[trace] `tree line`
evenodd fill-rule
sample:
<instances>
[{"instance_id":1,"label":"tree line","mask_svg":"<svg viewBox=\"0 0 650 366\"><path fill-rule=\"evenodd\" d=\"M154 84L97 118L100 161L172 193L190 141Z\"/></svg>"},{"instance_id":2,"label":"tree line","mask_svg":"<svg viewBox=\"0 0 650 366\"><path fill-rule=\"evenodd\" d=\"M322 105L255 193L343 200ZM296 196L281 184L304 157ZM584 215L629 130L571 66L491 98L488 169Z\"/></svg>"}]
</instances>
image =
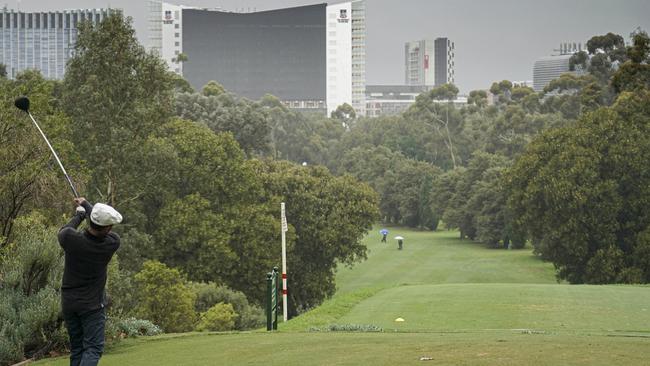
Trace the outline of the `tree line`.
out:
<instances>
[{"instance_id":1,"label":"tree line","mask_svg":"<svg viewBox=\"0 0 650 366\"><path fill-rule=\"evenodd\" d=\"M26 71L13 80L0 78L3 107L0 111L0 295L0 364L11 364L27 357L38 357L66 347L66 339L59 312L60 287L63 264L62 253L55 238L57 230L73 212L72 200L48 149L25 115L11 104L18 95L29 95L32 114L39 120L80 192L92 202L105 202L117 208L126 219L116 229L123 243L110 267L107 289L110 300L108 338L116 339L140 332L249 329L261 326L266 273L280 263L280 202L286 202L288 222L289 312L292 316L317 305L335 292L334 274L337 266L352 264L366 257L366 248L359 241L378 219L377 197L372 188L348 175L338 176L318 165L302 166L270 155L276 149L268 135L282 133L279 119L273 127L269 122L277 117L277 101L271 97L256 103L220 91L218 85L210 84L200 93L192 92L186 81L174 75L159 57L146 52L137 42L130 19L116 12L97 25L81 23L75 51L62 81L46 80L38 71Z\"/></svg>"}]
</instances>

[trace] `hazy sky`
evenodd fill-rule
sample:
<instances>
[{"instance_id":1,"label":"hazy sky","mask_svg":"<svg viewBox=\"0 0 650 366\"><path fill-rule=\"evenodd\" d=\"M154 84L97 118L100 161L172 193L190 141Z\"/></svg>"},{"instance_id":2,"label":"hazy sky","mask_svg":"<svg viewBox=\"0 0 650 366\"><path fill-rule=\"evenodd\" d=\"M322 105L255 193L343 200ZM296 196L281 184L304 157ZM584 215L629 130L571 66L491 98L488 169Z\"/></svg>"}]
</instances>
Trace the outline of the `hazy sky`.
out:
<instances>
[{"instance_id":1,"label":"hazy sky","mask_svg":"<svg viewBox=\"0 0 650 366\"><path fill-rule=\"evenodd\" d=\"M446 36L456 43L456 83L462 92L489 87L493 80L532 80L532 67L536 58L549 55L562 42L585 42L593 35L614 32L629 40L629 34L638 27L650 32L650 0L397 0L366 0L367 44L367 84L404 84L404 41ZM147 0L4 0L7 7L27 11L109 7L120 8L133 18L137 34L143 44L147 45ZM281 7L314 4L326 2L309 0L168 0L172 3L205 7L220 7L226 10L267 10Z\"/></svg>"}]
</instances>

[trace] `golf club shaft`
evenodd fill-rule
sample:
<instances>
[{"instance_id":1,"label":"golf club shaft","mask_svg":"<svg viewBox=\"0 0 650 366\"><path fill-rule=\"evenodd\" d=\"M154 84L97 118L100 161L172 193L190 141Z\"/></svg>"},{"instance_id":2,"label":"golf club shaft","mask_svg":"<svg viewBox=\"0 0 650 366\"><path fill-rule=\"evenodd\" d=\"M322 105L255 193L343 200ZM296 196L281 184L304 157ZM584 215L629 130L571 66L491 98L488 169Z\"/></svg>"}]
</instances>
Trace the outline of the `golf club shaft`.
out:
<instances>
[{"instance_id":1,"label":"golf club shaft","mask_svg":"<svg viewBox=\"0 0 650 366\"><path fill-rule=\"evenodd\" d=\"M79 196L71 180L66 171L57 154L50 143L46 136L30 112L27 112L33 122L44 139L54 156L63 173L71 188L75 198L78 198Z\"/></svg>"}]
</instances>

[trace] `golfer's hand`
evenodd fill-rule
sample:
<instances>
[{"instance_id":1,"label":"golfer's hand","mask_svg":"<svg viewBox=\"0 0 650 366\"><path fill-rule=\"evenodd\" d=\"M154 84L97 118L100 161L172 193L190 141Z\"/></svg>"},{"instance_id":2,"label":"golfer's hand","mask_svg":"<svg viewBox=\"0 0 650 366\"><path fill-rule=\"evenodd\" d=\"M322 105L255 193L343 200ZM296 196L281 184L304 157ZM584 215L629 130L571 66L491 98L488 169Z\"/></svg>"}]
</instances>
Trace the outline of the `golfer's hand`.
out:
<instances>
[{"instance_id":1,"label":"golfer's hand","mask_svg":"<svg viewBox=\"0 0 650 366\"><path fill-rule=\"evenodd\" d=\"M81 206L84 201L86 201L85 198L81 197L77 198L75 198L74 201L76 205L77 206Z\"/></svg>"}]
</instances>

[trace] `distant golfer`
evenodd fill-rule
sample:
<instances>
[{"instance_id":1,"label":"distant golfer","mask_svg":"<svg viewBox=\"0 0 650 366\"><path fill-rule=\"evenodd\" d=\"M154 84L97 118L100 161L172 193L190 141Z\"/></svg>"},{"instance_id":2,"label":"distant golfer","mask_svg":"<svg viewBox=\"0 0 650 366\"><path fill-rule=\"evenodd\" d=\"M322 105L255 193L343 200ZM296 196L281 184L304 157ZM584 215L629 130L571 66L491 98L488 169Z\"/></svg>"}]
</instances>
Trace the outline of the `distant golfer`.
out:
<instances>
[{"instance_id":1,"label":"distant golfer","mask_svg":"<svg viewBox=\"0 0 650 366\"><path fill-rule=\"evenodd\" d=\"M106 307L105 288L107 277L107 266L113 255L120 245L120 237L115 233L111 232L112 226L122 221L122 216L111 206L99 203L92 206L83 198L76 198L74 203L78 206L75 214L68 224L61 228L58 234L58 240L65 253L65 262L62 286L62 305L63 315L68 332L71 346L70 365L75 366L97 365L104 349L104 330L106 318L105 305ZM82 231L75 230L89 213L89 228Z\"/></svg>"},{"instance_id":2,"label":"distant golfer","mask_svg":"<svg viewBox=\"0 0 650 366\"><path fill-rule=\"evenodd\" d=\"M382 236L381 242L384 243L386 243L387 235L389 232L386 228L380 230L380 233Z\"/></svg>"},{"instance_id":3,"label":"distant golfer","mask_svg":"<svg viewBox=\"0 0 650 366\"><path fill-rule=\"evenodd\" d=\"M395 239L397 240L398 244L398 250L402 250L403 248L403 242L404 238L401 236L396 236Z\"/></svg>"}]
</instances>

